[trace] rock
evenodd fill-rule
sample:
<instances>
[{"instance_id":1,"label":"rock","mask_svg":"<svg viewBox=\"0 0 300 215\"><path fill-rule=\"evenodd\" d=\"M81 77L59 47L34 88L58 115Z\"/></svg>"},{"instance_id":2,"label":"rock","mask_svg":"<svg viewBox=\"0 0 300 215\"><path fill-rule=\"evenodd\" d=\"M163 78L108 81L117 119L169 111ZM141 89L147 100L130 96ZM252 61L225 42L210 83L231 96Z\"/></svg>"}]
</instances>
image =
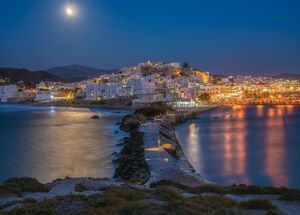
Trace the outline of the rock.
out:
<instances>
[{"instance_id":1,"label":"rock","mask_svg":"<svg viewBox=\"0 0 300 215\"><path fill-rule=\"evenodd\" d=\"M140 124L144 123L148 120L147 119L143 114L137 113L136 114L128 115L125 116L122 121L120 127L123 130L127 132L134 130L137 130Z\"/></svg>"},{"instance_id":2,"label":"rock","mask_svg":"<svg viewBox=\"0 0 300 215\"><path fill-rule=\"evenodd\" d=\"M143 184L147 182L150 176L150 171L144 156L144 152L143 133L138 131L133 131L130 133L130 137L123 139L125 145L124 146L117 159L113 162L119 164L115 171L114 178L118 178L138 184Z\"/></svg>"},{"instance_id":3,"label":"rock","mask_svg":"<svg viewBox=\"0 0 300 215\"><path fill-rule=\"evenodd\" d=\"M97 115L93 115L91 118L91 119L95 119L96 120L101 118Z\"/></svg>"}]
</instances>

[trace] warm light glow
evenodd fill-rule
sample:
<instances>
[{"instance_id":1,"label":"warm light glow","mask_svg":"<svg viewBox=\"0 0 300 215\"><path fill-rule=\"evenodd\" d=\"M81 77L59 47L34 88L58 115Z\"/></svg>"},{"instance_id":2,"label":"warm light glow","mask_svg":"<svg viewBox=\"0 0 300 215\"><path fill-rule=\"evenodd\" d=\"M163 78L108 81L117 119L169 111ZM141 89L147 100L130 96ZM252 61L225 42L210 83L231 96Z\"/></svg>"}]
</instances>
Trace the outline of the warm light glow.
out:
<instances>
[{"instance_id":1,"label":"warm light glow","mask_svg":"<svg viewBox=\"0 0 300 215\"><path fill-rule=\"evenodd\" d=\"M78 12L78 11L77 7L73 4L68 4L64 6L64 12L66 16L72 18L76 16L77 16Z\"/></svg>"},{"instance_id":2,"label":"warm light glow","mask_svg":"<svg viewBox=\"0 0 300 215\"><path fill-rule=\"evenodd\" d=\"M73 16L74 15L74 11L72 7L67 7L65 10L66 14L70 16Z\"/></svg>"}]
</instances>

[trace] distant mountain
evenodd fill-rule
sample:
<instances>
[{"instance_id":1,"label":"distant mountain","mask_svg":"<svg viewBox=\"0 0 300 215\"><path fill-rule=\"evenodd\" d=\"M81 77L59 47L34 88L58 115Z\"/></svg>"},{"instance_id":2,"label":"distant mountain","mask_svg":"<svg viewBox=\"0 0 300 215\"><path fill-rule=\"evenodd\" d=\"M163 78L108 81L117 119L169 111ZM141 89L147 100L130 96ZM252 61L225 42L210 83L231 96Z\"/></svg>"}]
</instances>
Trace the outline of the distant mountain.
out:
<instances>
[{"instance_id":1,"label":"distant mountain","mask_svg":"<svg viewBox=\"0 0 300 215\"><path fill-rule=\"evenodd\" d=\"M84 79L96 77L104 74L108 74L119 71L117 70L111 70L97 69L89 67L78 65L70 65L68 66L56 67L46 70L47 72L66 80L84 80Z\"/></svg>"},{"instance_id":2,"label":"distant mountain","mask_svg":"<svg viewBox=\"0 0 300 215\"><path fill-rule=\"evenodd\" d=\"M300 74L284 73L282 73L282 74L274 76L273 77L273 78L278 79L294 80L300 80Z\"/></svg>"},{"instance_id":3,"label":"distant mountain","mask_svg":"<svg viewBox=\"0 0 300 215\"><path fill-rule=\"evenodd\" d=\"M33 72L26 69L10 68L0 68L0 78L2 79L6 79L6 78L10 79L11 82L14 83L21 81L28 85L37 84L41 82L42 81L62 81L62 79L54 75L44 71L37 71Z\"/></svg>"}]
</instances>

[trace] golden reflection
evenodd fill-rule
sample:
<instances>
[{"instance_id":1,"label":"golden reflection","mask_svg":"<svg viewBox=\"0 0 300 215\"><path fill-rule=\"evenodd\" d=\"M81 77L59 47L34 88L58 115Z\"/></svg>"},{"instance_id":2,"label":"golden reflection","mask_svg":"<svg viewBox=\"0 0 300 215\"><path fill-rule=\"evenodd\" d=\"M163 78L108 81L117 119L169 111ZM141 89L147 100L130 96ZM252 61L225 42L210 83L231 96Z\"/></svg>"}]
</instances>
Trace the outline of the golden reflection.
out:
<instances>
[{"instance_id":1,"label":"golden reflection","mask_svg":"<svg viewBox=\"0 0 300 215\"><path fill-rule=\"evenodd\" d=\"M224 173L227 175L239 175L241 176L246 174L247 161L246 152L246 120L245 118L246 114L246 110L243 106L239 107L233 108L233 114L238 116L237 120L230 122L225 122L223 126L224 142Z\"/></svg>"},{"instance_id":2,"label":"golden reflection","mask_svg":"<svg viewBox=\"0 0 300 215\"><path fill-rule=\"evenodd\" d=\"M201 143L199 139L199 136L197 126L195 123L192 123L191 125L190 123L188 137L189 147L187 147L187 152L191 158L192 162L193 160L193 165L199 172L203 172L201 159L199 155L202 153L200 153L201 147Z\"/></svg>"},{"instance_id":3,"label":"golden reflection","mask_svg":"<svg viewBox=\"0 0 300 215\"><path fill-rule=\"evenodd\" d=\"M35 122L37 126L33 129L28 130L28 141L32 142L30 158L25 166L30 166L28 173L44 182L48 182L57 178L61 178L66 176L75 177L103 177L110 176L111 172L110 165L111 161L107 155L111 153L111 149L108 143L115 141L113 137L107 135L105 131L106 127L104 121L95 121L91 120L92 112L76 111L59 111L49 117L41 118Z\"/></svg>"},{"instance_id":4,"label":"golden reflection","mask_svg":"<svg viewBox=\"0 0 300 215\"><path fill-rule=\"evenodd\" d=\"M286 136L284 127L283 110L286 108L283 106L276 106L276 110L273 108L268 108L268 117L266 121L265 129L266 129L264 144L266 145L262 147L266 150L265 151L264 170L266 174L271 180L273 185L284 185L288 184L287 172L284 163L286 159L286 148L285 144ZM276 111L276 115L275 114Z\"/></svg>"},{"instance_id":5,"label":"golden reflection","mask_svg":"<svg viewBox=\"0 0 300 215\"><path fill-rule=\"evenodd\" d=\"M275 115L275 109L273 108L269 108L267 113L268 117L269 118L273 118Z\"/></svg>"},{"instance_id":6,"label":"golden reflection","mask_svg":"<svg viewBox=\"0 0 300 215\"><path fill-rule=\"evenodd\" d=\"M262 105L257 105L256 108L256 116L261 117L264 115L264 106Z\"/></svg>"},{"instance_id":7,"label":"golden reflection","mask_svg":"<svg viewBox=\"0 0 300 215\"><path fill-rule=\"evenodd\" d=\"M224 172L227 174L231 174L234 170L233 152L232 137L231 131L232 129L232 125L229 121L228 123L225 123L223 128L224 130L224 147L225 151L224 158L225 159L224 164Z\"/></svg>"},{"instance_id":8,"label":"golden reflection","mask_svg":"<svg viewBox=\"0 0 300 215\"><path fill-rule=\"evenodd\" d=\"M285 105L285 107L287 111L287 113L288 115L292 115L294 111L294 105Z\"/></svg>"}]
</instances>

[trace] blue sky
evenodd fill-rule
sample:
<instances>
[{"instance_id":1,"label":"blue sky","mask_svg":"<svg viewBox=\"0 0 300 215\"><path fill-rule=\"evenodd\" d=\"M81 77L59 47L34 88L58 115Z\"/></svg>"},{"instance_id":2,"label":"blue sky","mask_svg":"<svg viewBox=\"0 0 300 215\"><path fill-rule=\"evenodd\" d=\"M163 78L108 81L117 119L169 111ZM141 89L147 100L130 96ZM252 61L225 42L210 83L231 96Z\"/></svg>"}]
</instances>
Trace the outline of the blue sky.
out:
<instances>
[{"instance_id":1,"label":"blue sky","mask_svg":"<svg viewBox=\"0 0 300 215\"><path fill-rule=\"evenodd\" d=\"M137 63L149 59L155 61L187 61L193 66L205 69L218 74L259 74L270 75L285 72L300 73L300 0L222 0L150 0L14 0L0 0L0 66L21 67L32 69L46 69L53 66L72 64L80 64L100 68L116 68ZM73 19L67 19L63 13L62 7L71 2L80 10L78 16Z\"/></svg>"}]
</instances>

